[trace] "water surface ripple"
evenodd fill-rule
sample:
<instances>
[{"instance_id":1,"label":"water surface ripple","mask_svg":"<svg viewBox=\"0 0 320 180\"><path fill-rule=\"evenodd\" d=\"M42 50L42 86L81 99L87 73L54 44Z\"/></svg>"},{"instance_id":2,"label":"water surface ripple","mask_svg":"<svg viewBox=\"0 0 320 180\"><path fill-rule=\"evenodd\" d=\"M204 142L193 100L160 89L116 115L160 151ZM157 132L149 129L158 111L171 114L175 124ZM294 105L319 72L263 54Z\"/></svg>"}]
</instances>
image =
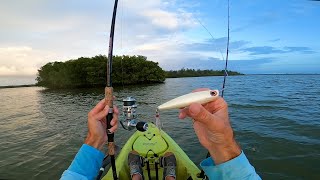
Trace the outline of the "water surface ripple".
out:
<instances>
[{"instance_id":1,"label":"water surface ripple","mask_svg":"<svg viewBox=\"0 0 320 180\"><path fill-rule=\"evenodd\" d=\"M225 94L225 98L229 104L231 121L235 131L236 137L249 159L263 179L320 179L319 171L320 149L320 75L248 75L242 76L228 77ZM103 88L91 89L63 90L48 90L37 87L0 89L0 158L0 179L58 179L62 173L69 165L77 151L83 142L87 132L86 123L87 113L103 96ZM124 88L115 88L115 95L119 98L115 103L121 106L121 99L126 96L134 96L138 101L139 120L153 120L154 112L157 105L177 96L187 93L196 88L202 87L221 88L222 77L199 77L192 78L167 79L164 84L144 86L129 86ZM169 111L161 114L161 119L164 125L164 129L177 142L197 165L205 157L206 151L198 142L192 128L192 124L189 120L183 121L178 120L176 111ZM115 138L118 145L123 145L132 133L119 128Z\"/></svg>"}]
</instances>

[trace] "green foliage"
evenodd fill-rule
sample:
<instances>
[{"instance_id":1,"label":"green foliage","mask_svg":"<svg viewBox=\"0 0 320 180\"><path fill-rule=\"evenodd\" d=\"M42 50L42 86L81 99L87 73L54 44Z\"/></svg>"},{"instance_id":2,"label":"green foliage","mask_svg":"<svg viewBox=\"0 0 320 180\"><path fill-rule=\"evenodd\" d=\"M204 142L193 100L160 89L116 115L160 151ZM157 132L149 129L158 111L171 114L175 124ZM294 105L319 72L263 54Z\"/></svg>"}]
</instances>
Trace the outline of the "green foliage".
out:
<instances>
[{"instance_id":1,"label":"green foliage","mask_svg":"<svg viewBox=\"0 0 320 180\"><path fill-rule=\"evenodd\" d=\"M166 77L169 78L189 77L193 77L208 76L223 76L225 71L223 70L203 70L197 69L199 70L191 69L187 69L181 68L183 69L177 70L166 71ZM232 76L235 75L244 75L238 72L230 71L228 69L228 75Z\"/></svg>"},{"instance_id":2,"label":"green foliage","mask_svg":"<svg viewBox=\"0 0 320 180\"><path fill-rule=\"evenodd\" d=\"M37 85L52 88L63 88L84 87L105 86L106 82L107 56L100 55L91 58L83 57L77 59L64 62L50 62L43 66L38 70ZM152 61L148 61L146 57L142 56L115 56L113 59L112 81L114 85L121 84L139 84L164 82L165 78L165 71L159 67L158 63Z\"/></svg>"}]
</instances>

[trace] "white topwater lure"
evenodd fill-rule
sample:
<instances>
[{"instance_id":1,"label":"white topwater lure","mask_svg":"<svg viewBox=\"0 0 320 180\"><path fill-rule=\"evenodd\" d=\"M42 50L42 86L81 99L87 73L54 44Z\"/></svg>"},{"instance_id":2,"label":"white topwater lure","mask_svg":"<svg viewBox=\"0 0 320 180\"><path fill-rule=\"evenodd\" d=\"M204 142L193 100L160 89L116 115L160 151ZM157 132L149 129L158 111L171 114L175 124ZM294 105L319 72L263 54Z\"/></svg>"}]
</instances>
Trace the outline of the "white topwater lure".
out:
<instances>
[{"instance_id":1,"label":"white topwater lure","mask_svg":"<svg viewBox=\"0 0 320 180\"><path fill-rule=\"evenodd\" d=\"M212 101L216 99L219 95L219 91L217 90L205 90L207 91L203 91L195 92L183 95L173 99L161 105L157 108L159 111L173 109L177 109L186 107L193 103L197 103L204 104Z\"/></svg>"}]
</instances>

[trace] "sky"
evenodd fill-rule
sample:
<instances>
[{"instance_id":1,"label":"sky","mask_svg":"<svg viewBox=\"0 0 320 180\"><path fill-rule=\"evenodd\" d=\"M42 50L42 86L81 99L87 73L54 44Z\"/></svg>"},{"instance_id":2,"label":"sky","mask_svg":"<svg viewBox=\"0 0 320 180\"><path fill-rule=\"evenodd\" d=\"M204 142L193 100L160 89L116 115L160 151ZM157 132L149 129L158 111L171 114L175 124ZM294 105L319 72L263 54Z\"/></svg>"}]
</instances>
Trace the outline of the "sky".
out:
<instances>
[{"instance_id":1,"label":"sky","mask_svg":"<svg viewBox=\"0 0 320 180\"><path fill-rule=\"evenodd\" d=\"M81 57L89 57L101 54L106 55L108 51L109 34L113 5L113 0L35 0L29 1L11 0L2 2L0 9L0 76L35 76L39 68L48 62L59 61L64 61ZM204 69L223 69L224 60L226 55L227 35L227 0L119 0L118 13L116 24L114 55L145 55L150 60L158 62L161 67L166 70L174 70L183 68ZM233 70L248 74L281 73L320 73L320 2L303 0L230 0L230 41L229 70Z\"/></svg>"}]
</instances>

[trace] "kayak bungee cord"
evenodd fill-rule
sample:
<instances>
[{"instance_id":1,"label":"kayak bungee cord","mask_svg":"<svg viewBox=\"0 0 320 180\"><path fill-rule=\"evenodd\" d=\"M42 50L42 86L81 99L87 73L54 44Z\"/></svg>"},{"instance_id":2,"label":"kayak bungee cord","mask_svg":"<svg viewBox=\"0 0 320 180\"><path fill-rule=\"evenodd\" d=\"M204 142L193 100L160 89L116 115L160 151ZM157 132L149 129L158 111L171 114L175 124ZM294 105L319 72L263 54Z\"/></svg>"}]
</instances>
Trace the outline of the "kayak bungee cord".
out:
<instances>
[{"instance_id":1,"label":"kayak bungee cord","mask_svg":"<svg viewBox=\"0 0 320 180\"><path fill-rule=\"evenodd\" d=\"M105 101L106 103L110 108L109 112L106 118L107 124L108 147L108 153L110 157L111 161L111 165L112 169L113 177L114 180L117 180L117 174L115 162L115 149L114 136L114 132L109 131L111 127L112 129L111 122L112 118L113 120L113 91L111 73L112 75L112 67L113 49L114 33L116 16L117 10L118 0L115 0L113 12L111 27L110 33L109 46L108 56L107 69L107 76L106 81L107 79L107 84L105 90Z\"/></svg>"}]
</instances>

